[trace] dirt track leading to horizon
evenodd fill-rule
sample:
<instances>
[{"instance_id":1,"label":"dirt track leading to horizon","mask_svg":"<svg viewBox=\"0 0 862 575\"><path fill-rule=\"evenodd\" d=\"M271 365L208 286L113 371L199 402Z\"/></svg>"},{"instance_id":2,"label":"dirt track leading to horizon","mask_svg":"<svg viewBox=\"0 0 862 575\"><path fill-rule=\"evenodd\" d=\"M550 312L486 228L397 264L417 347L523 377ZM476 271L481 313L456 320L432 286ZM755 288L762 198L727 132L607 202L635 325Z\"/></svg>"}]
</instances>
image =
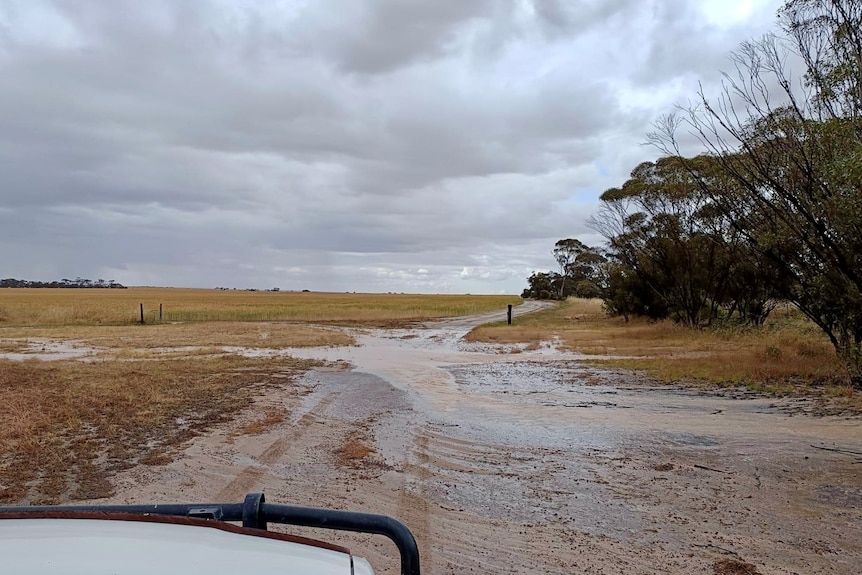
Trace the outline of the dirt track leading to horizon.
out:
<instances>
[{"instance_id":1,"label":"dirt track leading to horizon","mask_svg":"<svg viewBox=\"0 0 862 575\"><path fill-rule=\"evenodd\" d=\"M858 573L862 568L862 468L852 451L862 451L862 420L804 415L805 401L769 399L739 392L716 394L649 385L636 376L583 365L580 357L545 346L535 350L463 342L461 336L480 320L472 318L397 330L354 330L358 347L291 349L284 352L352 367L319 369L268 394L234 423L198 438L170 465L133 468L117 477L115 502L239 500L247 491L264 491L269 501L391 514L409 525L420 545L424 573L710 573L718 560L749 561L763 574ZM382 538L358 535L337 536L303 531L326 539L343 541L385 573L397 573L394 547ZM288 418L258 436L236 433L267 409L284 410Z\"/></svg>"}]
</instances>

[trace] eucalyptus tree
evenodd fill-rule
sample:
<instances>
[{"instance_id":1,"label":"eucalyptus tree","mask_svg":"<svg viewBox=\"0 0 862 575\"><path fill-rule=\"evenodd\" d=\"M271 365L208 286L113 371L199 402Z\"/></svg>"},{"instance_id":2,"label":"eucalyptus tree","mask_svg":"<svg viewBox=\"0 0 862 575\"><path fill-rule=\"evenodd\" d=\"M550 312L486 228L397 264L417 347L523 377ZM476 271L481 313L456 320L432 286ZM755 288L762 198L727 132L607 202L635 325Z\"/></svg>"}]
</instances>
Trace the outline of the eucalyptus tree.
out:
<instances>
[{"instance_id":1,"label":"eucalyptus tree","mask_svg":"<svg viewBox=\"0 0 862 575\"><path fill-rule=\"evenodd\" d=\"M682 116L665 118L651 138L666 154L680 155L676 133L683 125L699 137L726 178L700 182L703 191L751 247L768 259L776 272L781 293L823 330L844 362L853 385L862 389L862 4L857 0L788 0L779 11L779 20L784 36L772 35L743 44L733 57L735 72L726 75L723 91L714 99L701 91L698 105L685 111ZM795 60L803 63L804 73L795 80L788 63ZM684 162L691 172L697 168L690 162Z\"/></svg>"}]
</instances>

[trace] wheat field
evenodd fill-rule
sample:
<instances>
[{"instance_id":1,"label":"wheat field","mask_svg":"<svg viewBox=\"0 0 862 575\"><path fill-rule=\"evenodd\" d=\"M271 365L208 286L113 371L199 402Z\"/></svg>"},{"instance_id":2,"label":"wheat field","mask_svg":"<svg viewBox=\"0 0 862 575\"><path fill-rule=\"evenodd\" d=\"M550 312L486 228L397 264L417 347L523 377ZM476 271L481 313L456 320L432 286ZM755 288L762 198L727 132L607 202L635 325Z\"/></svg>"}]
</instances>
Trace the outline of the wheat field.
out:
<instances>
[{"instance_id":1,"label":"wheat field","mask_svg":"<svg viewBox=\"0 0 862 575\"><path fill-rule=\"evenodd\" d=\"M421 321L436 318L478 314L505 309L506 305L521 303L520 297L500 295L444 295L226 291L199 289L159 288L99 289L4 288L0 292L0 327L40 327L82 325L126 325L141 322L140 305L143 305L145 323L220 321L295 321L354 324Z\"/></svg>"}]
</instances>

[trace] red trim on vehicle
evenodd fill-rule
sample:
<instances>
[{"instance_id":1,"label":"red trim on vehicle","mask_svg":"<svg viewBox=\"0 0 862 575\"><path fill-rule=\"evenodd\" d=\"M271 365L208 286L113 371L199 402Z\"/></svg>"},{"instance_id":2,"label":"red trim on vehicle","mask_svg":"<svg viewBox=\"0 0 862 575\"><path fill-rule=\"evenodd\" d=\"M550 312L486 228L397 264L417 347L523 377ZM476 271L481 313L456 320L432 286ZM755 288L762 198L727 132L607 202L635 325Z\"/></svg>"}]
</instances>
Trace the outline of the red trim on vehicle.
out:
<instances>
[{"instance_id":1,"label":"red trim on vehicle","mask_svg":"<svg viewBox=\"0 0 862 575\"><path fill-rule=\"evenodd\" d=\"M80 519L134 521L152 523L172 524L216 528L231 533L284 541L315 547L351 555L350 550L344 547L304 537L258 529L247 528L222 521L164 515L90 511L23 511L0 514L0 519Z\"/></svg>"}]
</instances>

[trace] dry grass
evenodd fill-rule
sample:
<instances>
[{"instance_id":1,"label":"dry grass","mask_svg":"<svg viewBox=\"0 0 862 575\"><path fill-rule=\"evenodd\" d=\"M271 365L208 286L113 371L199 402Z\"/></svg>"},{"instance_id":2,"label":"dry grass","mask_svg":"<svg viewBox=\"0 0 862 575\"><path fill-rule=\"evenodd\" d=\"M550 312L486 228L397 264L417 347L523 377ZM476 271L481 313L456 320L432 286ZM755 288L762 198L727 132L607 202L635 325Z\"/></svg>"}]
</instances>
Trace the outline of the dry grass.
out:
<instances>
[{"instance_id":1,"label":"dry grass","mask_svg":"<svg viewBox=\"0 0 862 575\"><path fill-rule=\"evenodd\" d=\"M251 359L235 356L188 358L181 361L63 362L14 362L0 360L0 446L0 503L49 503L106 496L112 490L106 478L112 473L139 463L165 463L165 449L232 417L237 411L247 407L265 387L285 384L284 376L310 367L314 362L289 359Z\"/></svg>"},{"instance_id":2,"label":"dry grass","mask_svg":"<svg viewBox=\"0 0 862 575\"><path fill-rule=\"evenodd\" d=\"M204 322L200 323L124 326L74 326L47 328L12 328L0 329L0 337L11 339L59 339L80 341L89 346L114 350L135 349L178 348L185 346L204 347L234 346L238 347L278 349L288 347L333 346L353 345L354 341L352 337L336 329L283 323L237 322Z\"/></svg>"},{"instance_id":3,"label":"dry grass","mask_svg":"<svg viewBox=\"0 0 862 575\"><path fill-rule=\"evenodd\" d=\"M0 353L24 353L28 352L30 348L27 341L4 340L0 340Z\"/></svg>"},{"instance_id":4,"label":"dry grass","mask_svg":"<svg viewBox=\"0 0 862 575\"><path fill-rule=\"evenodd\" d=\"M226 421L253 401L268 386L285 385L285 374L308 368L312 363L285 358L251 359L224 353L224 347L279 349L290 347L351 345L355 340L339 329L295 323L304 321L376 325L496 311L520 298L493 296L439 296L232 292L167 289L89 290L67 289L3 289L0 316L0 352L30 351L32 342L60 340L101 351L85 361L0 361L0 502L49 503L101 497L110 494L109 475L139 463L160 465L172 460L170 448L213 425ZM352 465L367 466L374 463L366 437L356 435L337 456ZM242 435L262 433L283 421L285 414L274 409L239 430ZM166 323L135 325L139 301L145 304L147 322L152 322L161 302Z\"/></svg>"},{"instance_id":5,"label":"dry grass","mask_svg":"<svg viewBox=\"0 0 862 575\"><path fill-rule=\"evenodd\" d=\"M531 345L556 338L560 347L592 356L603 366L642 370L653 379L663 382L700 382L723 385L746 385L762 391L778 394L814 393L826 397L838 397L862 409L862 396L843 383L843 369L826 337L797 313L784 309L775 312L768 325L757 329L731 329L693 330L669 321L654 322L635 318L627 323L621 318L609 318L603 313L600 300L572 299L550 310L518 318L515 325L494 324L477 328L468 335L468 340L506 343L527 343Z\"/></svg>"},{"instance_id":6,"label":"dry grass","mask_svg":"<svg viewBox=\"0 0 862 575\"><path fill-rule=\"evenodd\" d=\"M756 566L750 563L734 559L724 559L716 562L713 566L713 571L714 575L759 575Z\"/></svg>"},{"instance_id":7,"label":"dry grass","mask_svg":"<svg viewBox=\"0 0 862 575\"><path fill-rule=\"evenodd\" d=\"M374 450L362 440L356 437L351 437L336 452L337 455L341 460L354 461L363 459L370 455Z\"/></svg>"},{"instance_id":8,"label":"dry grass","mask_svg":"<svg viewBox=\"0 0 862 575\"><path fill-rule=\"evenodd\" d=\"M662 354L710 351L722 338L710 336L705 332L698 333L669 321L663 322L652 322L636 319L627 323L621 318L610 318L603 312L601 300L586 300L573 298L556 307L545 311L517 318L513 326L507 326L502 322L476 328L466 337L470 340L503 343L528 343L536 345L540 342L556 337L564 348L590 355L652 356Z\"/></svg>"},{"instance_id":9,"label":"dry grass","mask_svg":"<svg viewBox=\"0 0 862 575\"><path fill-rule=\"evenodd\" d=\"M520 298L511 296L477 295L352 294L320 293L221 291L214 290L164 288L131 288L126 290L106 289L3 289L0 326L130 325L140 321L139 304L144 303L146 323L159 323L159 305L162 304L162 322L227 321L291 321L378 325L393 322L421 321L434 318L476 314L505 309L505 305L520 303Z\"/></svg>"},{"instance_id":10,"label":"dry grass","mask_svg":"<svg viewBox=\"0 0 862 575\"><path fill-rule=\"evenodd\" d=\"M346 438L344 442L339 448L334 451L337 465L341 467L347 467L355 469L360 469L381 468L386 467L375 450L371 445L372 441L368 435L367 430L363 429L359 429Z\"/></svg>"},{"instance_id":11,"label":"dry grass","mask_svg":"<svg viewBox=\"0 0 862 575\"><path fill-rule=\"evenodd\" d=\"M243 426L236 431L234 435L259 435L268 431L285 420L286 416L284 410L273 407L268 407L264 412L262 417L248 424Z\"/></svg>"}]
</instances>

